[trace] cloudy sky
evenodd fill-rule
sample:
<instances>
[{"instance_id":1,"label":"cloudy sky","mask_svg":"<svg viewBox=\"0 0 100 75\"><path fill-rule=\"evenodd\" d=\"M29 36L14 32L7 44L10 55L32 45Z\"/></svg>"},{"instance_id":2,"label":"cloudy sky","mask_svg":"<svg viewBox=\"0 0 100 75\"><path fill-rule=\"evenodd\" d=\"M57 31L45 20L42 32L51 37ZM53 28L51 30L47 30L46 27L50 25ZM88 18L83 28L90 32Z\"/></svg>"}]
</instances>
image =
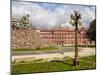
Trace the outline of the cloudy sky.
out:
<instances>
[{"instance_id":1,"label":"cloudy sky","mask_svg":"<svg viewBox=\"0 0 100 75\"><path fill-rule=\"evenodd\" d=\"M12 2L12 16L18 17L29 14L30 16L30 20L32 21L32 25L34 25L36 27L43 28L47 28L54 27L60 25L62 25L64 27L71 27L72 29L72 25L69 23L70 19L70 14L73 13L74 10L78 10L81 14L82 15L82 19L83 27L89 27L89 23L94 19L95 19L95 6L78 5L64 4L47 3L31 2L14 1L13 1Z\"/></svg>"}]
</instances>

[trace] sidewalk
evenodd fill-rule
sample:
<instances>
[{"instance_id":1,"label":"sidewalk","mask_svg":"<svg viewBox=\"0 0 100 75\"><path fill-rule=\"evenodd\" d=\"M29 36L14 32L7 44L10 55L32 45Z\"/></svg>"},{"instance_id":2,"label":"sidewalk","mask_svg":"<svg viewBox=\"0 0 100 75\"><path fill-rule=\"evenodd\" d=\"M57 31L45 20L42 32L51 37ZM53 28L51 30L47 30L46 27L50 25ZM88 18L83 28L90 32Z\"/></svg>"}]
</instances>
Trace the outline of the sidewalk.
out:
<instances>
[{"instance_id":1,"label":"sidewalk","mask_svg":"<svg viewBox=\"0 0 100 75\"><path fill-rule=\"evenodd\" d=\"M16 56L12 56L12 61L14 61L14 59L30 59L30 60L34 58L37 59L41 59L41 58L45 59L49 59L50 57L50 59L58 57L56 58L62 58L68 56L73 58L75 55L74 54L76 53L72 52L65 52L63 54L61 53L46 54L42 54L38 55L40 54L35 55L37 54L33 55L28 55ZM79 51L79 57L89 56L94 55L95 55L96 51L95 53L95 48L81 48L83 49Z\"/></svg>"}]
</instances>

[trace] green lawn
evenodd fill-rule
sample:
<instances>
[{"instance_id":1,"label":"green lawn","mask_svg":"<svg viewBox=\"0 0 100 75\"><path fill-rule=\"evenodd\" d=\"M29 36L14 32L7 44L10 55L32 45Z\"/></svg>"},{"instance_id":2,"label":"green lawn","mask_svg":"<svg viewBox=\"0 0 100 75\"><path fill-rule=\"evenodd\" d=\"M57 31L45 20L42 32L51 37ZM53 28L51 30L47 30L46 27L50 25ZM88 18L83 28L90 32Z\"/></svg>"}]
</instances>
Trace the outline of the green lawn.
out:
<instances>
[{"instance_id":1,"label":"green lawn","mask_svg":"<svg viewBox=\"0 0 100 75\"><path fill-rule=\"evenodd\" d=\"M12 49L12 51L36 51L49 50L56 50L60 48L54 47L45 47L43 48L32 49L24 48L19 49L21 48L17 49Z\"/></svg>"},{"instance_id":2,"label":"green lawn","mask_svg":"<svg viewBox=\"0 0 100 75\"><path fill-rule=\"evenodd\" d=\"M59 50L59 47L53 46L54 47L50 46L46 46L48 47L39 48L33 49L29 48L31 49L27 48L22 48L12 49L12 51L38 51L51 50ZM96 46L94 45L88 45L88 46L84 45L79 45L79 47L85 47L87 48L88 47L91 48L91 47L94 48ZM67 48L68 47L76 47L74 46L63 46Z\"/></svg>"},{"instance_id":3,"label":"green lawn","mask_svg":"<svg viewBox=\"0 0 100 75\"><path fill-rule=\"evenodd\" d=\"M17 64L12 64L12 75L15 75L23 73L35 73L42 72L40 73L45 72L50 72L65 71L80 70L95 69L96 67L96 63L95 58L97 57L93 56L88 56L90 57L86 57L80 58L81 62L80 60L80 67L78 68L73 67L72 64L72 59L69 59L65 61L66 60L62 61L55 61L49 62L35 63L31 63Z\"/></svg>"},{"instance_id":4,"label":"green lawn","mask_svg":"<svg viewBox=\"0 0 100 75\"><path fill-rule=\"evenodd\" d=\"M97 46L93 45L78 45L78 47L82 47L85 48L83 47L90 48L95 48ZM63 46L66 47L76 47L74 46Z\"/></svg>"}]
</instances>

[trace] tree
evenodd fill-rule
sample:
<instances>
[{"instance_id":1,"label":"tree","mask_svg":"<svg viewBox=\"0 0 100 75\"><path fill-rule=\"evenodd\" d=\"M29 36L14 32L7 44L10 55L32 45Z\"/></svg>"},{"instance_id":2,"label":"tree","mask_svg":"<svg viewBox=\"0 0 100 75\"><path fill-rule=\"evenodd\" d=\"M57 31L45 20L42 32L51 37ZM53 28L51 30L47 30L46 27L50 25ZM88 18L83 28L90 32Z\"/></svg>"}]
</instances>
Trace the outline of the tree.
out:
<instances>
[{"instance_id":1,"label":"tree","mask_svg":"<svg viewBox=\"0 0 100 75\"><path fill-rule=\"evenodd\" d=\"M90 25L87 31L87 36L90 40L91 41L95 41L96 44L96 19L94 19L94 20L90 22Z\"/></svg>"},{"instance_id":2,"label":"tree","mask_svg":"<svg viewBox=\"0 0 100 75\"><path fill-rule=\"evenodd\" d=\"M19 25L16 27L21 28L27 28L31 27L31 24L29 19L29 15L25 15L27 16L22 16L19 20Z\"/></svg>"}]
</instances>

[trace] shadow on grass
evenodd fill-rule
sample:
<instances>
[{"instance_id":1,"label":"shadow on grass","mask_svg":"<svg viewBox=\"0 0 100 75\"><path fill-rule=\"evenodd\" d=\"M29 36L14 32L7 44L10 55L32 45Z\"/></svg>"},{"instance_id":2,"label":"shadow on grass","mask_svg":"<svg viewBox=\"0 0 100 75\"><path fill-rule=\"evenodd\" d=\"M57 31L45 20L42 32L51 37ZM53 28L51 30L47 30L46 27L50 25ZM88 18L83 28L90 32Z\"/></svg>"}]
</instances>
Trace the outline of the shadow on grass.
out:
<instances>
[{"instance_id":1,"label":"shadow on grass","mask_svg":"<svg viewBox=\"0 0 100 75\"><path fill-rule=\"evenodd\" d=\"M72 66L74 65L67 62L59 60L53 60L50 62L57 62L65 64L71 66ZM67 61L67 60L66 59L66 61Z\"/></svg>"}]
</instances>

